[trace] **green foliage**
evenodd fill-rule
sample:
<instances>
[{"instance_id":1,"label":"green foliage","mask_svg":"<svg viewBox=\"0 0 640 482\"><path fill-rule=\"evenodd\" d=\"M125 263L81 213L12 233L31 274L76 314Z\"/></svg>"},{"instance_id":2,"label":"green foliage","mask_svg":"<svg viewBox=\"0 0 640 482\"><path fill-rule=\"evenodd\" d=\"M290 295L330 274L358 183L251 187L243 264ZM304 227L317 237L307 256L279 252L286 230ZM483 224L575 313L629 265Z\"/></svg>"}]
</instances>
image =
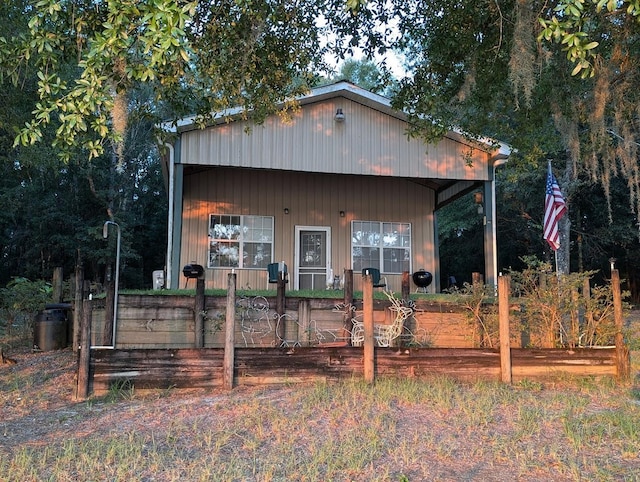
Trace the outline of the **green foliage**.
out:
<instances>
[{"instance_id":1,"label":"green foliage","mask_svg":"<svg viewBox=\"0 0 640 482\"><path fill-rule=\"evenodd\" d=\"M612 255L625 263L621 267L634 285L638 286L635 261L639 243L627 243L629 233L638 239L640 214L638 163L639 132L635 121L640 98L637 90L640 55L636 41L640 28L634 2L599 3L589 0L542 2L445 1L419 0L415 2L394 2L394 13L399 19L400 39L397 46L405 52L412 75L402 81L393 105L408 112L412 134L430 141L439 139L452 128L505 141L515 149L507 164L498 169L497 224L500 268L521 268L520 255L533 255L551 260L553 255L541 239L544 175L547 160L551 159L569 206L569 213L561 227L566 241L562 243L559 255L562 268L568 267L571 256L571 270L602 269ZM558 22L568 21L581 9L585 21L582 30L563 44L536 40L543 28L538 20L539 15L549 23L554 13ZM568 59L564 47L570 48L578 60L580 48L597 73L584 79L570 72L581 61ZM579 198L594 205L585 224L584 210L574 208L573 200ZM609 214L605 225L598 224L598 237L588 226L600 213ZM456 248L461 257L477 248L470 239L461 238L464 243ZM627 190L623 200L618 196L618 183ZM599 249L588 254L578 251L586 247ZM594 48L594 39L601 43Z\"/></svg>"},{"instance_id":2,"label":"green foliage","mask_svg":"<svg viewBox=\"0 0 640 482\"><path fill-rule=\"evenodd\" d=\"M32 117L23 124L13 146L30 145L44 140L48 124L57 126L53 143L67 161L78 148L92 159L122 144L127 126L126 96L140 82L152 87L154 101L172 105L171 113L180 116L196 113L203 124L215 113L240 108L242 117L261 122L269 114L278 112L286 116L294 106L289 99L306 91L315 77L315 70L325 70L324 55L330 48L340 57L364 40L368 52L383 48L382 37L373 27L383 11L374 11L370 5L361 5L356 17L342 0L305 0L293 4L285 1L265 2L234 1L208 2L165 0L134 2L127 0L83 0L75 2L60 0L41 0L27 6L13 0L13 12L23 17L23 28L0 37L0 79L10 79L17 85L24 74L34 68L37 79L37 95ZM331 32L336 33L336 40L324 47L318 47ZM69 64L75 71L73 78L65 78L64 71ZM344 39L347 34L352 38L348 45Z\"/></svg>"},{"instance_id":3,"label":"green foliage","mask_svg":"<svg viewBox=\"0 0 640 482\"><path fill-rule=\"evenodd\" d=\"M162 82L171 86L179 80L178 74L190 57L185 41L185 24L193 13L197 2L178 3L173 0L157 0L151 2L78 2L74 6L59 0L39 0L29 12L28 31L11 38L4 38L4 42L15 46L14 57L16 63L8 73L16 83L19 66L34 65L38 79L38 99L32 120L27 122L16 138L15 145L31 145L43 139L43 127L51 123L54 113L59 123L53 145L69 156L69 149L82 144L91 159L104 153L104 140L110 138L118 142L123 134L113 116L115 97L128 90L134 81L155 82L162 71ZM79 77L69 82L62 77L60 69L74 51L78 59Z\"/></svg>"},{"instance_id":4,"label":"green foliage","mask_svg":"<svg viewBox=\"0 0 640 482\"><path fill-rule=\"evenodd\" d=\"M515 343L524 347L541 347L545 348L607 346L614 345L616 331L613 308L613 293L610 285L591 285L591 281L596 272L590 271L557 276L549 264L529 255L522 260L526 267L521 271L510 270L511 282L510 331ZM473 330L473 340L479 347L497 347L499 343L499 323L494 288L486 285L464 283L463 288L450 290L458 304L464 307L467 319ZM628 292L622 292L623 299L630 297ZM630 307L625 303L625 310Z\"/></svg>"},{"instance_id":5,"label":"green foliage","mask_svg":"<svg viewBox=\"0 0 640 482\"><path fill-rule=\"evenodd\" d=\"M42 280L31 281L25 278L17 277L11 280L4 288L0 289L1 299L2 301L1 306L8 311L16 313L24 312L25 313L34 313L42 308L46 301L50 299L52 291L50 284Z\"/></svg>"},{"instance_id":6,"label":"green foliage","mask_svg":"<svg viewBox=\"0 0 640 482\"><path fill-rule=\"evenodd\" d=\"M133 400L135 397L135 387L132 381L127 379L118 380L111 384L105 396L104 395L104 400L109 403L116 403L123 400Z\"/></svg>"},{"instance_id":7,"label":"green foliage","mask_svg":"<svg viewBox=\"0 0 640 482\"><path fill-rule=\"evenodd\" d=\"M84 264L86 278L96 282L102 278L106 264L112 263L115 256L115 246L112 239L105 241L100 232L105 219L115 219L122 227L122 286L142 286L151 284L151 271L164 266L166 229L166 200L152 112L164 112L153 101L151 89L137 84L127 92L129 127L124 135L120 159L103 155L90 162L81 150L74 150L67 163L58 158L59 150L52 146L56 135L57 119L54 115L49 125L42 127L43 143L32 146L13 146L17 128L28 121L36 103L38 75L29 70L17 70L18 86L6 78L0 90L0 98L3 108L0 112L0 206L0 285L17 275L33 279L49 279L54 267L63 266L65 278L69 276L78 264ZM27 29L23 7L18 0L1 4L0 24L3 31L19 33L21 28ZM78 73L72 61L63 56L60 60L58 73L66 83L73 83Z\"/></svg>"},{"instance_id":8,"label":"green foliage","mask_svg":"<svg viewBox=\"0 0 640 482\"><path fill-rule=\"evenodd\" d=\"M438 236L441 278L440 283L443 288L449 288L449 276L455 277L458 286L471 282L471 273L484 271L483 257L477 255L483 251L483 214L478 213L478 205L474 201L472 192L439 209L437 214L438 228Z\"/></svg>"},{"instance_id":9,"label":"green foliage","mask_svg":"<svg viewBox=\"0 0 640 482\"><path fill-rule=\"evenodd\" d=\"M378 65L370 60L363 60L347 59L341 66L337 79L342 79L347 80L371 92L377 93L387 97L391 97L396 82L391 79L390 74L387 70L384 65Z\"/></svg>"},{"instance_id":10,"label":"green foliage","mask_svg":"<svg viewBox=\"0 0 640 482\"><path fill-rule=\"evenodd\" d=\"M454 287L448 291L455 295L456 302L464 308L467 320L472 330L472 336L475 346L484 347L495 347L499 346L499 327L497 311L497 306L494 302L495 291L495 287L477 283L471 284L465 282L460 289Z\"/></svg>"},{"instance_id":11,"label":"green foliage","mask_svg":"<svg viewBox=\"0 0 640 482\"><path fill-rule=\"evenodd\" d=\"M554 15L550 18L539 18L542 29L537 39L561 44L567 55L567 59L575 65L570 75L579 75L583 79L594 76L596 71L592 62L596 55L595 52L600 43L593 40L592 28L596 17L606 18L611 16L636 18L636 21L640 20L640 2L636 0L562 0L557 3L553 9Z\"/></svg>"},{"instance_id":12,"label":"green foliage","mask_svg":"<svg viewBox=\"0 0 640 482\"><path fill-rule=\"evenodd\" d=\"M30 321L38 310L43 309L47 301L50 301L52 292L51 285L42 280L30 281L29 279L21 277L15 277L4 288L0 288L0 312L4 315L0 319L0 323L6 326L8 334L11 334L12 327L19 322L24 323L25 332L29 331L30 327Z\"/></svg>"},{"instance_id":13,"label":"green foliage","mask_svg":"<svg viewBox=\"0 0 640 482\"><path fill-rule=\"evenodd\" d=\"M613 294L610 286L588 286L596 271L558 275L552 272L551 266L532 257L524 258L527 268L519 272L511 272L513 291L520 309L513 315L522 328L525 346L562 347L606 346L614 344L614 338L616 331L613 313ZM629 297L629 292L622 292L623 298Z\"/></svg>"}]
</instances>

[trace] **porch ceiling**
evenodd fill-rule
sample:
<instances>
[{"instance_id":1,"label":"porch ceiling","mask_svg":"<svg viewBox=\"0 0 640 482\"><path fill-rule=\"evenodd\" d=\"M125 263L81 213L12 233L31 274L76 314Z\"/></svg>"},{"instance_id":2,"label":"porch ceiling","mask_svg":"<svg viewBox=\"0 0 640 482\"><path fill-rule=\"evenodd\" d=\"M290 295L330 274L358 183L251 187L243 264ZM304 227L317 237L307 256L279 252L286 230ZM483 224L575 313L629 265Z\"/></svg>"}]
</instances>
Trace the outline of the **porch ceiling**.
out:
<instances>
[{"instance_id":1,"label":"porch ceiling","mask_svg":"<svg viewBox=\"0 0 640 482\"><path fill-rule=\"evenodd\" d=\"M467 181L459 181L447 179L426 179L410 178L409 181L435 191L437 200L436 209L437 209L482 186L482 182ZM184 175L196 175L211 169L215 169L217 167L198 165L185 165Z\"/></svg>"}]
</instances>

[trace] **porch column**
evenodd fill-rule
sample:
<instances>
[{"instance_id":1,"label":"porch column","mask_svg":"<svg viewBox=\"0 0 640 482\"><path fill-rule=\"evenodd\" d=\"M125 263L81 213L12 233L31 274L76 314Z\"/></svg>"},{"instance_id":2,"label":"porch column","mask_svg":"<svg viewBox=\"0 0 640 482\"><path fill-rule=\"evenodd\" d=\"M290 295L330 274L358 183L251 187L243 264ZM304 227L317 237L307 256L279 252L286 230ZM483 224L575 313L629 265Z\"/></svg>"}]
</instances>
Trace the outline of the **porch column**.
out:
<instances>
[{"instance_id":1,"label":"porch column","mask_svg":"<svg viewBox=\"0 0 640 482\"><path fill-rule=\"evenodd\" d=\"M483 219L484 229L484 244L485 276L485 284L491 286L497 287L497 257L495 237L496 235L495 209L495 185L493 181L485 181L483 191L484 201L483 205L484 213Z\"/></svg>"},{"instance_id":2,"label":"porch column","mask_svg":"<svg viewBox=\"0 0 640 482\"><path fill-rule=\"evenodd\" d=\"M485 285L494 286L497 290L498 272L497 243L497 217L496 202L495 179L495 171L497 167L507 162L508 156L500 154L494 158L492 164L489 165L489 176L490 180L484 182L484 245L485 271Z\"/></svg>"},{"instance_id":3,"label":"porch column","mask_svg":"<svg viewBox=\"0 0 640 482\"><path fill-rule=\"evenodd\" d=\"M167 276L166 287L170 289L179 289L181 268L180 263L181 240L183 205L183 165L176 162L174 169L174 181L173 198L168 202L173 203L173 216L169 226L168 239L168 243L171 247L171 251L168 254ZM175 148L179 148L178 142Z\"/></svg>"}]
</instances>

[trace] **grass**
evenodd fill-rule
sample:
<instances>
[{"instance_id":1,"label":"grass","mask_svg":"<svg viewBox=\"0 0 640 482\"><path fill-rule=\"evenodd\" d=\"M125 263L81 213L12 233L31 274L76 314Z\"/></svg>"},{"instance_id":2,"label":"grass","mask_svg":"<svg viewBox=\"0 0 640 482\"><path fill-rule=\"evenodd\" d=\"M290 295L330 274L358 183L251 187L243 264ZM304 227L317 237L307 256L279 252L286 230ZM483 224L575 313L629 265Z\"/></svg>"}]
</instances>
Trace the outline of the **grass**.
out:
<instances>
[{"instance_id":1,"label":"grass","mask_svg":"<svg viewBox=\"0 0 640 482\"><path fill-rule=\"evenodd\" d=\"M543 382L524 380L512 385L483 381L471 383L433 375L429 380L380 378L371 386L358 379L334 384L287 385L263 388L240 386L231 391L142 391L128 383L114 385L107 394L76 404L70 396L75 358L68 352L66 367L55 361L60 355L51 353L28 354L13 367L0 367L0 480L8 482L89 480L96 481L367 481L482 480L627 481L640 480L640 353L632 352L632 384L619 385L609 378L550 379Z\"/></svg>"},{"instance_id":2,"label":"grass","mask_svg":"<svg viewBox=\"0 0 640 482\"><path fill-rule=\"evenodd\" d=\"M426 381L411 379L381 379L371 386L355 380L338 384L252 388L240 387L231 392L205 393L192 396L162 392L140 395L127 386L119 386L102 398L80 403L70 431L11 446L0 445L0 481L79 480L137 481L142 480L185 481L348 481L499 480L640 480L640 405L630 388L595 382L562 385L522 384L511 386L491 382L463 383L442 376ZM19 392L14 379L2 389Z\"/></svg>"},{"instance_id":3,"label":"grass","mask_svg":"<svg viewBox=\"0 0 640 482\"><path fill-rule=\"evenodd\" d=\"M289 297L344 300L344 290L287 290L284 296ZM184 289L170 290L166 290L120 290L119 293L125 295L144 295L167 296L195 296L196 289ZM426 300L441 303L456 303L462 295L442 293L411 293L410 298L414 300ZM235 292L237 297L255 297L260 296L267 297L275 297L277 293L276 289L268 290L255 290L239 289ZM210 296L225 297L228 292L224 289L206 289L205 295ZM374 299L387 300L387 298L381 290L374 290L373 295ZM355 291L353 294L355 300L360 300L364 297L362 291ZM397 298L401 298L401 292L394 293ZM106 296L103 294L94 296L100 298Z\"/></svg>"}]
</instances>

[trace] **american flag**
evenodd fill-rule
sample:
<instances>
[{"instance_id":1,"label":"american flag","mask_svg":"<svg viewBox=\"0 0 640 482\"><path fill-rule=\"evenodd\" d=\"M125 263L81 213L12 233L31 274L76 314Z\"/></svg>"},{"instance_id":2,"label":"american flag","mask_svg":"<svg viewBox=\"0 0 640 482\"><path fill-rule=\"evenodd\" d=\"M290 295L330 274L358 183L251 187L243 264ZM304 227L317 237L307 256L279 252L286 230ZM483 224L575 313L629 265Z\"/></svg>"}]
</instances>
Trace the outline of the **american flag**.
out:
<instances>
[{"instance_id":1,"label":"american flag","mask_svg":"<svg viewBox=\"0 0 640 482\"><path fill-rule=\"evenodd\" d=\"M566 212L567 208L561 191L556 179L553 174L551 168L551 163L549 163L546 183L545 196L545 207L543 229L543 237L555 252L560 246L558 227L558 222Z\"/></svg>"}]
</instances>

